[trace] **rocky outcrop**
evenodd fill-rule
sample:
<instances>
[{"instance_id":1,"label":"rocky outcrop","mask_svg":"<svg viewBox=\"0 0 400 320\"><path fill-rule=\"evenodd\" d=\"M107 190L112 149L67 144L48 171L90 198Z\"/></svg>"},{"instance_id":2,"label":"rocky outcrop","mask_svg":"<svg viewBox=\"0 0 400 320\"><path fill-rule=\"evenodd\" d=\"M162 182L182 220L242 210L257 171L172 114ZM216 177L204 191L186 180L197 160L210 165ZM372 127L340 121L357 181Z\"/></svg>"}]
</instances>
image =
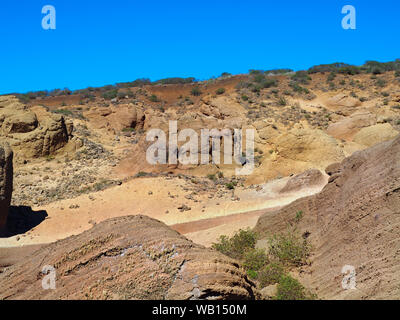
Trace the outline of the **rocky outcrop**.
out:
<instances>
[{"instance_id":1,"label":"rocky outcrop","mask_svg":"<svg viewBox=\"0 0 400 320\"><path fill-rule=\"evenodd\" d=\"M106 129L115 133L118 133L123 130L129 129L133 129L138 130L143 129L145 119L145 115L143 111L140 107L131 103L121 105L106 107L100 107L94 108L88 111L83 114L92 124L94 128L99 129Z\"/></svg>"},{"instance_id":2,"label":"rocky outcrop","mask_svg":"<svg viewBox=\"0 0 400 320\"><path fill-rule=\"evenodd\" d=\"M306 188L314 187L323 185L325 181L324 176L318 169L310 169L289 179L285 186L281 189L280 193L291 192L300 190Z\"/></svg>"},{"instance_id":3,"label":"rocky outcrop","mask_svg":"<svg viewBox=\"0 0 400 320\"><path fill-rule=\"evenodd\" d=\"M13 152L10 147L6 142L2 141L0 143L0 229L6 225L9 208L11 201L12 192L13 188Z\"/></svg>"},{"instance_id":4,"label":"rocky outcrop","mask_svg":"<svg viewBox=\"0 0 400 320\"><path fill-rule=\"evenodd\" d=\"M330 177L328 183L320 193L296 201L278 211L267 213L260 217L255 229L260 232L274 233L284 230L301 209L303 216L297 227L300 233L309 238L314 248L310 266L302 270L302 281L317 291L319 298L338 299L344 298L363 299L399 299L400 273L399 257L400 250L400 135L394 140L385 142L355 153L341 162L329 166L326 170ZM343 290L342 285L343 274L341 269L347 265L354 266L356 273L356 290Z\"/></svg>"},{"instance_id":5,"label":"rocky outcrop","mask_svg":"<svg viewBox=\"0 0 400 320\"><path fill-rule=\"evenodd\" d=\"M357 107L361 105L361 104L360 100L342 93L340 93L330 98L326 101L326 105L329 110L335 111L339 111L344 115L349 115L354 112Z\"/></svg>"},{"instance_id":6,"label":"rocky outcrop","mask_svg":"<svg viewBox=\"0 0 400 320\"><path fill-rule=\"evenodd\" d=\"M329 125L327 129L327 134L328 134L338 139L351 140L355 134L363 128L374 125L377 121L377 116L368 111L364 110L360 110L355 112L355 113L336 122Z\"/></svg>"},{"instance_id":7,"label":"rocky outcrop","mask_svg":"<svg viewBox=\"0 0 400 320\"><path fill-rule=\"evenodd\" d=\"M31 158L51 155L65 146L72 137L72 132L73 126L71 122L66 122L63 116L49 113L39 121L36 114L22 104L13 96L2 96L0 99L0 133L7 141L11 145L13 149L20 158Z\"/></svg>"},{"instance_id":8,"label":"rocky outcrop","mask_svg":"<svg viewBox=\"0 0 400 320\"><path fill-rule=\"evenodd\" d=\"M0 273L0 299L171 299L253 299L259 296L254 285L235 261L215 251L193 243L161 222L145 216L138 215L110 219L81 234L47 245ZM45 276L42 272L44 265L53 266L56 272L56 290L42 290L42 282Z\"/></svg>"},{"instance_id":9,"label":"rocky outcrop","mask_svg":"<svg viewBox=\"0 0 400 320\"><path fill-rule=\"evenodd\" d=\"M378 124L368 127L361 129L354 137L353 141L361 145L370 147L378 143L393 139L400 133L394 129L388 122L383 124Z\"/></svg>"},{"instance_id":10,"label":"rocky outcrop","mask_svg":"<svg viewBox=\"0 0 400 320\"><path fill-rule=\"evenodd\" d=\"M285 133L284 133L277 138L275 142L279 155L280 156L286 159L304 162L315 163L321 165L325 165L342 160L344 157L343 151L339 146L338 141L321 130L296 127Z\"/></svg>"}]
</instances>

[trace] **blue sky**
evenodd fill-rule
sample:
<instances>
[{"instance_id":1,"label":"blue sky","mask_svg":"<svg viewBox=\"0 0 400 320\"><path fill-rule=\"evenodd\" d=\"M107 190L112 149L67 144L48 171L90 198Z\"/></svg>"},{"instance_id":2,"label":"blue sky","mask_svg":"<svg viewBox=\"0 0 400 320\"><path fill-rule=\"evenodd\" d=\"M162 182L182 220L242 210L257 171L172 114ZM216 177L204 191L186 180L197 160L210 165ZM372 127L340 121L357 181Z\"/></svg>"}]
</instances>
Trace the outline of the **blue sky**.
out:
<instances>
[{"instance_id":1,"label":"blue sky","mask_svg":"<svg viewBox=\"0 0 400 320\"><path fill-rule=\"evenodd\" d=\"M11 1L1 0L0 8L0 93L21 92L45 89L64 88L76 89L134 80L145 76L153 80L174 76L204 79L226 72L237 74L246 72L250 69L269 69L286 67L298 70L322 63L341 62L361 64L368 60L390 61L400 57L400 2L396 0L371 1L367 0L311 0L307 1L271 0L204 0L200 1L182 0L147 1L123 0L104 1L48 0L44 1L28 0ZM341 8L349 3L357 9L357 30L343 30L341 26L342 15ZM42 30L42 7L49 4L56 8L56 30Z\"/></svg>"}]
</instances>

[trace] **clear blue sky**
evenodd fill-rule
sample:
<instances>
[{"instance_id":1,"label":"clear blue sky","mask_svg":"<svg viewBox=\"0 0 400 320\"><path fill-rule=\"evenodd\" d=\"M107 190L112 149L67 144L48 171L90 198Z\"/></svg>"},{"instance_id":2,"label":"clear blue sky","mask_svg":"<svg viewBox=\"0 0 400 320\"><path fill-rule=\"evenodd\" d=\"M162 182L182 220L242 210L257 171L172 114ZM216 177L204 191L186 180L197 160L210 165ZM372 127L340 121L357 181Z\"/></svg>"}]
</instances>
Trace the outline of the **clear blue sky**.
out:
<instances>
[{"instance_id":1,"label":"clear blue sky","mask_svg":"<svg viewBox=\"0 0 400 320\"><path fill-rule=\"evenodd\" d=\"M400 1L396 0L311 0L307 1L271 0L203 0L199 1L185 0L142 1L128 0L93 1L75 0L1 0L0 8L0 93L19 92L67 87L73 89L130 81L146 76L153 80L174 76L204 79L226 72L243 73L251 69L269 69L286 67L298 70L322 63L341 62L361 64L368 60L390 61L400 57ZM348 3L356 7L357 13L357 30L343 30L341 26L341 8ZM57 30L42 30L42 7L48 3L56 8Z\"/></svg>"}]
</instances>

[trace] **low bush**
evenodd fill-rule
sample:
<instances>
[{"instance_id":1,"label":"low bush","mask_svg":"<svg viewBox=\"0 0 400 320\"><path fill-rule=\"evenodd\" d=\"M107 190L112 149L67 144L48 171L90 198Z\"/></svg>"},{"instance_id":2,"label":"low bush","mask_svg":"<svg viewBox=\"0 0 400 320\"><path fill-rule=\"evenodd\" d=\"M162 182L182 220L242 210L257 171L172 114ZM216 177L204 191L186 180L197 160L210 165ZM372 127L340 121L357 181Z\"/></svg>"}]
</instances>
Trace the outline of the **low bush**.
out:
<instances>
[{"instance_id":1,"label":"low bush","mask_svg":"<svg viewBox=\"0 0 400 320\"><path fill-rule=\"evenodd\" d=\"M277 300L312 300L316 299L316 296L307 291L303 285L300 282L289 275L282 275L279 281L277 289L277 293L274 298Z\"/></svg>"},{"instance_id":2,"label":"low bush","mask_svg":"<svg viewBox=\"0 0 400 320\"><path fill-rule=\"evenodd\" d=\"M220 88L216 90L216 94L219 95L221 95L225 93L225 88Z\"/></svg>"},{"instance_id":3,"label":"low bush","mask_svg":"<svg viewBox=\"0 0 400 320\"><path fill-rule=\"evenodd\" d=\"M269 254L273 260L280 261L282 264L287 265L300 266L305 264L306 260L309 255L311 248L307 240L302 238L295 234L294 230L289 230L284 233L276 234L269 238Z\"/></svg>"},{"instance_id":4,"label":"low bush","mask_svg":"<svg viewBox=\"0 0 400 320\"><path fill-rule=\"evenodd\" d=\"M230 238L224 235L220 236L218 243L213 243L212 248L213 248L230 257L236 259L243 259L245 253L250 249L254 249L257 239L257 234L253 231L249 229L245 230L241 229Z\"/></svg>"},{"instance_id":5,"label":"low bush","mask_svg":"<svg viewBox=\"0 0 400 320\"><path fill-rule=\"evenodd\" d=\"M284 268L280 263L273 262L263 267L257 274L257 278L260 283L260 286L263 287L277 283L278 283L281 278L285 273L285 269Z\"/></svg>"},{"instance_id":6,"label":"low bush","mask_svg":"<svg viewBox=\"0 0 400 320\"><path fill-rule=\"evenodd\" d=\"M268 260L265 250L261 249L252 249L244 253L243 261L242 265L246 270L250 270L257 271L264 267L263 266L267 264Z\"/></svg>"}]
</instances>

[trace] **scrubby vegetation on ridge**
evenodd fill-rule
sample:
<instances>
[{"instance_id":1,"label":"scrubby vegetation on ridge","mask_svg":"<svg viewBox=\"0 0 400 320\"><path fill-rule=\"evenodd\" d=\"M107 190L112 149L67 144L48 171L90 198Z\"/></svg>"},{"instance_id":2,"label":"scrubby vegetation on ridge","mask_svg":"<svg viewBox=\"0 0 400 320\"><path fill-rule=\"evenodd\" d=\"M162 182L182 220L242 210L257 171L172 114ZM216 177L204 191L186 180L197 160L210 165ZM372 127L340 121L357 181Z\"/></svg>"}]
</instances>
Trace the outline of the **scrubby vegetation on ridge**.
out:
<instances>
[{"instance_id":1,"label":"scrubby vegetation on ridge","mask_svg":"<svg viewBox=\"0 0 400 320\"><path fill-rule=\"evenodd\" d=\"M281 233L273 234L267 237L267 248L258 248L256 245L261 236L250 229L245 230L241 229L230 238L224 235L220 236L219 241L213 244L211 247L232 258L240 260L242 266L246 271L249 277L257 282L258 286L261 288L277 284L276 294L272 299L283 300L302 300L315 299L318 297L305 288L299 281L292 277L289 273L292 269L306 264L311 251L311 246L308 240L299 235L295 225L288 227L287 231ZM300 211L295 214L294 222L297 223L301 220L304 212Z\"/></svg>"}]
</instances>

